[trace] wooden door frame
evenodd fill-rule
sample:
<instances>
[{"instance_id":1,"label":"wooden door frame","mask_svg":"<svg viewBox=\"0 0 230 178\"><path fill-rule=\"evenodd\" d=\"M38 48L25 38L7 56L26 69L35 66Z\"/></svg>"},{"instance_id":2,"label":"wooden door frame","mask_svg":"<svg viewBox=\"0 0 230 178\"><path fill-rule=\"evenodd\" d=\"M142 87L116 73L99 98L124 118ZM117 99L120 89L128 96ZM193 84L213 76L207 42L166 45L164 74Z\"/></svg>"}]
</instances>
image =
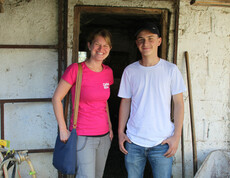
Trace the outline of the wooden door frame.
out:
<instances>
[{"instance_id":1,"label":"wooden door frame","mask_svg":"<svg viewBox=\"0 0 230 178\"><path fill-rule=\"evenodd\" d=\"M169 26L168 19L168 11L167 9L163 9L143 8L135 8L123 7L97 6L88 6L76 5L74 8L74 17L73 34L73 38L72 59L72 63L77 62L78 62L79 41L80 27L80 19L81 13L98 13L103 14L101 13L108 14L124 14L135 15L140 14L145 15L143 14L161 15L161 33L162 41L160 55L163 59L167 59L167 53L168 47L167 49L168 33L168 24Z\"/></svg>"}]
</instances>

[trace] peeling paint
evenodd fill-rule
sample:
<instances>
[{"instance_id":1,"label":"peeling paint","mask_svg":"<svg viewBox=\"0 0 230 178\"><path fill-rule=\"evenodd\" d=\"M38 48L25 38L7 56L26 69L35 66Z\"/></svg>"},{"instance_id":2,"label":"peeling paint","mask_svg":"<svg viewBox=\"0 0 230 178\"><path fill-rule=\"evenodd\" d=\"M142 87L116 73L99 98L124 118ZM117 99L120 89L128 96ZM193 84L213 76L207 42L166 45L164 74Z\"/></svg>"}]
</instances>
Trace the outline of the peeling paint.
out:
<instances>
[{"instance_id":1,"label":"peeling paint","mask_svg":"<svg viewBox=\"0 0 230 178\"><path fill-rule=\"evenodd\" d=\"M28 3L32 0L8 0L7 6L8 5L12 6L10 7L15 7L23 5L26 3Z\"/></svg>"},{"instance_id":2,"label":"peeling paint","mask_svg":"<svg viewBox=\"0 0 230 178\"><path fill-rule=\"evenodd\" d=\"M207 140L209 137L209 130L210 132L209 128L209 124L208 123L207 134Z\"/></svg>"}]
</instances>

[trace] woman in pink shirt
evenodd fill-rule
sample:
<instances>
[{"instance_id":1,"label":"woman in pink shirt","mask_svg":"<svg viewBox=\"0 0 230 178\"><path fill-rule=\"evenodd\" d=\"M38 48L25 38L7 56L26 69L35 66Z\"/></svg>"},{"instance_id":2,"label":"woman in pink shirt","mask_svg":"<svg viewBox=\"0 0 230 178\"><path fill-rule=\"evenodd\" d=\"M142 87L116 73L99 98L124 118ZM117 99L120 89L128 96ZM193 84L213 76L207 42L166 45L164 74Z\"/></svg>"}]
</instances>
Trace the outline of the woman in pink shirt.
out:
<instances>
[{"instance_id":1,"label":"woman in pink shirt","mask_svg":"<svg viewBox=\"0 0 230 178\"><path fill-rule=\"evenodd\" d=\"M81 63L83 71L78 115L77 128L76 128L78 137L77 142L77 173L76 178L87 177L94 178L103 176L104 169L113 134L112 127L109 115L107 112L108 106L107 101L110 95L110 87L113 83L113 73L111 68L103 64L103 62L109 54L112 47L111 40L111 36L110 32L104 29L100 29L91 34L87 43L89 51L89 57L86 61ZM52 99L54 111L59 127L61 141L66 142L70 136L70 132L73 127L73 114L74 108L72 108L72 113L69 131L64 120L62 100L71 88L72 100L72 106L74 106L75 86L78 68L77 62L69 66L64 73L60 81Z\"/></svg>"}]
</instances>

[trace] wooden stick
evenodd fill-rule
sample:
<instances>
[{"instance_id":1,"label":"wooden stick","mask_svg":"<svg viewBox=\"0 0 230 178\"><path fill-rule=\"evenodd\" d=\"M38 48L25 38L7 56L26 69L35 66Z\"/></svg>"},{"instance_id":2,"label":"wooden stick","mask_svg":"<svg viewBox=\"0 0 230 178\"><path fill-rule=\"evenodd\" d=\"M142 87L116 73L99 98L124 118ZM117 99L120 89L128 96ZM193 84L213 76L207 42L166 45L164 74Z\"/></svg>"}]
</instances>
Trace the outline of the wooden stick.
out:
<instances>
[{"instance_id":1,"label":"wooden stick","mask_svg":"<svg viewBox=\"0 0 230 178\"><path fill-rule=\"evenodd\" d=\"M185 168L184 153L184 136L183 129L182 127L181 140L181 149L182 163L182 178L185 178Z\"/></svg>"},{"instance_id":2,"label":"wooden stick","mask_svg":"<svg viewBox=\"0 0 230 178\"><path fill-rule=\"evenodd\" d=\"M194 115L193 108L192 93L192 89L190 75L189 58L188 53L186 50L185 55L186 68L187 74L188 90L189 100L190 116L191 126L192 140L193 156L193 174L195 175L197 171L197 150L196 139L195 130Z\"/></svg>"}]
</instances>

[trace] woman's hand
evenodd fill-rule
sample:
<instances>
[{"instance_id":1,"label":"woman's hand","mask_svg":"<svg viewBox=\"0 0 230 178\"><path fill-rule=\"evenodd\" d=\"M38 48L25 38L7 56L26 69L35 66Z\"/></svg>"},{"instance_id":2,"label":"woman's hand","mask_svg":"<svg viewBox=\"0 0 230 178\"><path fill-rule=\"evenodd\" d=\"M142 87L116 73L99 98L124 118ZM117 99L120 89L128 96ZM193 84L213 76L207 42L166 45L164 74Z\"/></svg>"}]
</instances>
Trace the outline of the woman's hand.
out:
<instances>
[{"instance_id":1,"label":"woman's hand","mask_svg":"<svg viewBox=\"0 0 230 178\"><path fill-rule=\"evenodd\" d=\"M114 135L113 134L112 128L111 130L110 128L109 135L109 136L112 142L112 140Z\"/></svg>"},{"instance_id":2,"label":"woman's hand","mask_svg":"<svg viewBox=\"0 0 230 178\"><path fill-rule=\"evenodd\" d=\"M66 143L70 135L70 131L66 129L62 129L61 131L60 129L60 140L65 143Z\"/></svg>"}]
</instances>

